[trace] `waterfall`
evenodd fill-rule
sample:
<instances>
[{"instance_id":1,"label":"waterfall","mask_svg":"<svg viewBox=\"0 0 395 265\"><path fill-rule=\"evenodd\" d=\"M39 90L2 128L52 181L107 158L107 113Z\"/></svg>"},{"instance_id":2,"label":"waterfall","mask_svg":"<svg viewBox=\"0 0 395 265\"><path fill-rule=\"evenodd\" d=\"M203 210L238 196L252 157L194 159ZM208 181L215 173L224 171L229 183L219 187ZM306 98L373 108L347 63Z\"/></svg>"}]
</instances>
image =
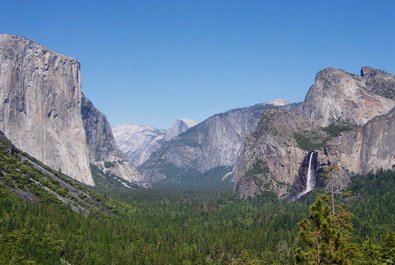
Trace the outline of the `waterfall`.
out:
<instances>
[{"instance_id":1,"label":"waterfall","mask_svg":"<svg viewBox=\"0 0 395 265\"><path fill-rule=\"evenodd\" d=\"M315 152L311 152L309 160L307 176L306 180L306 184L305 188L302 192L297 195L296 199L298 199L302 197L308 193L314 188L315 184L314 173L312 169L312 161L314 153Z\"/></svg>"}]
</instances>

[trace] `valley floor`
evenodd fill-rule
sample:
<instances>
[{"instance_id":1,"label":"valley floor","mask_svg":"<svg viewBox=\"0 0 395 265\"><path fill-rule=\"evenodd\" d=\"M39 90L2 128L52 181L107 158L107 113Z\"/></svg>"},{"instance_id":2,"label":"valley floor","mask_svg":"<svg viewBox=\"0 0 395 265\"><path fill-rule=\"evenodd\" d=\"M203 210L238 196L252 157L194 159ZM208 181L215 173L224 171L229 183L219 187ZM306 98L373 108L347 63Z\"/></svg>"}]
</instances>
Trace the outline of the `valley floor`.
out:
<instances>
[{"instance_id":1,"label":"valley floor","mask_svg":"<svg viewBox=\"0 0 395 265\"><path fill-rule=\"evenodd\" d=\"M238 200L231 191L211 190L184 190L156 189L131 192L106 193L102 200L108 200L116 210L116 215L112 216L98 212L85 216L70 210L62 204L45 201L38 203L29 203L16 196L5 185L0 184L0 264L72 264L275 264L292 264L295 247L299 245L298 236L298 223L309 215L309 205L314 201L315 193L303 201L293 203L277 199L273 194L266 194L255 200ZM361 246L352 264L393 264L395 252L395 173L383 172L378 175L371 175L367 177L355 177L350 190L354 194L350 197L342 199L355 217L353 223L355 228L352 234L352 241ZM388 263L379 263L386 258ZM374 255L366 250L376 251Z\"/></svg>"}]
</instances>

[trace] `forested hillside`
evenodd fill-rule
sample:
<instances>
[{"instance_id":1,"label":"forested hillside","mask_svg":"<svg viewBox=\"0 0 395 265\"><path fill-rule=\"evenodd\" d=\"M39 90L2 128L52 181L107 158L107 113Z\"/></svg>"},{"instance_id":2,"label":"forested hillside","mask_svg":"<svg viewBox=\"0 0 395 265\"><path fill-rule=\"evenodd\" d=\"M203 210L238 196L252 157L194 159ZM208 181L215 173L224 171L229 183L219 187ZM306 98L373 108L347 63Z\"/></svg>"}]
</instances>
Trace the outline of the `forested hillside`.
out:
<instances>
[{"instance_id":1,"label":"forested hillside","mask_svg":"<svg viewBox=\"0 0 395 265\"><path fill-rule=\"evenodd\" d=\"M0 264L274 264L292 264L296 247L304 247L298 236L298 223L309 216L309 207L316 195L312 194L307 200L295 202L279 200L274 194L268 193L254 200L239 200L233 193L214 190L174 190L162 189L108 192L103 196L68 179L58 172L52 172L40 166L39 162L27 157L2 137L0 167ZM394 233L395 229L395 172L382 172L377 175L355 176L350 189L352 196L336 196L336 201L344 204L346 209L356 217L349 220L355 226L348 243L356 247L351 264L393 264L395 247Z\"/></svg>"},{"instance_id":2,"label":"forested hillside","mask_svg":"<svg viewBox=\"0 0 395 265\"><path fill-rule=\"evenodd\" d=\"M37 204L28 203L18 198L2 187L0 204L2 209L1 224L1 242L0 261L5 264L27 264L27 260L39 263L58 264L63 260L73 264L246 264L248 260L256 264L291 264L293 250L297 241L297 223L307 215L307 205L303 203L286 203L269 196L257 201L236 201L230 194L186 193L139 193L130 198L130 206L122 206L118 216L111 217L95 214L85 217L57 204L41 202ZM353 201L351 205L357 217L355 221L355 242L361 242L369 238L365 244L373 244L369 249L373 252L379 252L382 239L392 240L386 248L393 247L393 225L394 215L392 199L387 201L371 197L358 201ZM370 206L384 207L387 214L383 215L373 211L367 215L368 210L373 208L365 208L366 203ZM391 194L386 192L384 197L391 198Z\"/></svg>"}]
</instances>

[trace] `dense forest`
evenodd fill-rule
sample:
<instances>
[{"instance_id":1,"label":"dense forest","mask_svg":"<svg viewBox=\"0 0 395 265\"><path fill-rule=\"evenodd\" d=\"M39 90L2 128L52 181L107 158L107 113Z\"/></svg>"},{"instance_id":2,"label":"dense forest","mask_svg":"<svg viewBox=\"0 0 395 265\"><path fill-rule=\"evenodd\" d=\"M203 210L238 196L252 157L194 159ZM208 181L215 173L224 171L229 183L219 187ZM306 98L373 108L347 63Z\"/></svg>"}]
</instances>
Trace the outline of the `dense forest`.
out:
<instances>
[{"instance_id":1,"label":"dense forest","mask_svg":"<svg viewBox=\"0 0 395 265\"><path fill-rule=\"evenodd\" d=\"M207 191L142 190L131 193L117 194L118 199L124 202L117 205L119 213L115 216L95 213L86 216L73 211L59 203L45 201L38 203L29 203L19 198L2 184L0 191L1 220L0 225L0 264L107 264L290 264L294 262L294 250L298 247L307 248L298 235L298 224L309 215L309 206L317 195L312 195L306 201L290 202L279 200L272 193L253 200L239 200L231 192ZM342 201L344 205L354 216L350 221L353 225L348 244L352 244L355 253L349 257L349 264L393 264L395 253L395 204L393 199L395 194L395 173L383 172L377 175L362 176L355 177L350 190L353 194L335 200Z\"/></svg>"},{"instance_id":2,"label":"dense forest","mask_svg":"<svg viewBox=\"0 0 395 265\"><path fill-rule=\"evenodd\" d=\"M158 188L129 191L118 189L114 192L109 189L96 192L64 177L61 173L42 168L37 161L27 160L27 156L4 141L0 143L0 264L394 264L395 260L395 172L381 172L364 176L354 176L350 187L341 193L335 194L333 204L331 194L320 189L303 200L294 202L278 199L274 194L268 193L254 199L240 201L231 190L215 189L171 189L166 186Z\"/></svg>"}]
</instances>

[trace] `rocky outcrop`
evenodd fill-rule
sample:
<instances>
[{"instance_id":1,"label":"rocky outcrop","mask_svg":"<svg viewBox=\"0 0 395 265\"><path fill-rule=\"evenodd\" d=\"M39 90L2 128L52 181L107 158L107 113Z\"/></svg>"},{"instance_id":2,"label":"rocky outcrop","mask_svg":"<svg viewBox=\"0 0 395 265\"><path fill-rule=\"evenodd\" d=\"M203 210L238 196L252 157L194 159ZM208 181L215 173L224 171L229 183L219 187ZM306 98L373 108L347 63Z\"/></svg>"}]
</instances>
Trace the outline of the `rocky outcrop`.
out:
<instances>
[{"instance_id":1,"label":"rocky outcrop","mask_svg":"<svg viewBox=\"0 0 395 265\"><path fill-rule=\"evenodd\" d=\"M375 172L379 170L395 170L395 107L389 113L376 117L371 120L362 127L359 127L354 130L344 133L338 137L328 142L322 150L319 155L321 165L332 164L338 164L348 172L352 174L366 174L370 172Z\"/></svg>"},{"instance_id":2,"label":"rocky outcrop","mask_svg":"<svg viewBox=\"0 0 395 265\"><path fill-rule=\"evenodd\" d=\"M334 122L342 122L359 125L363 125L375 116L387 113L394 105L394 100L383 96L377 92L381 89L375 86L375 82L371 81L375 78L370 75L363 77L354 75L338 69L332 68L328 68L319 72L316 76L314 83L309 90L304 101L302 108L303 115L308 118L316 124L323 127L329 125ZM394 80L393 75L391 80L389 76L386 84L390 85ZM394 91L395 86L391 87Z\"/></svg>"},{"instance_id":3,"label":"rocky outcrop","mask_svg":"<svg viewBox=\"0 0 395 265\"><path fill-rule=\"evenodd\" d=\"M295 176L303 176L305 172L300 171L308 151L300 148L295 138L295 133L305 130L312 130L314 125L297 113L290 111L279 109L275 109L264 112L257 128L255 132L245 140L244 147L237 164L235 168L236 184L235 189L242 198L259 195L263 191L274 191L280 196L287 196L291 188L295 181Z\"/></svg>"},{"instance_id":4,"label":"rocky outcrop","mask_svg":"<svg viewBox=\"0 0 395 265\"><path fill-rule=\"evenodd\" d=\"M356 76L334 68L328 68L319 72L303 103L291 108L269 112L265 112L254 134L246 139L245 145L235 170L236 182L235 188L241 197L257 196L264 191L274 191L279 195L285 197L302 190L305 184L308 152L315 150L317 154L315 167L319 171L326 165L335 163L341 165L344 172L365 174L378 169L393 169L394 159L394 148L393 121L393 110L395 102L392 96L395 89L393 85L395 77L385 72L368 67L363 67L361 71L362 76Z\"/></svg>"},{"instance_id":5,"label":"rocky outcrop","mask_svg":"<svg viewBox=\"0 0 395 265\"><path fill-rule=\"evenodd\" d=\"M128 188L132 188L133 185L129 185L132 184L146 188L151 186L150 182L145 179L131 163L123 159L116 155L111 155L104 160L92 162L92 165L97 169L101 171L98 177L121 179L123 184L122 185ZM124 182L126 179L127 183Z\"/></svg>"},{"instance_id":6,"label":"rocky outcrop","mask_svg":"<svg viewBox=\"0 0 395 265\"><path fill-rule=\"evenodd\" d=\"M123 153L119 150L114 139L111 127L104 114L94 107L91 101L83 95L82 98L82 105L81 110L82 118L86 134L86 138L88 149L90 163L94 165L104 173L108 175L114 175L126 181L140 185L147 186L149 185L133 165L126 161L125 161ZM112 165L107 168L106 165Z\"/></svg>"},{"instance_id":7,"label":"rocky outcrop","mask_svg":"<svg viewBox=\"0 0 395 265\"><path fill-rule=\"evenodd\" d=\"M226 174L230 172L238 157L245 137L254 131L257 125L263 111L268 108L272 108L275 106L259 104L252 107L233 110L220 114L215 115L191 128L167 143L163 144L161 148L152 154L150 158L140 168L144 175L154 181L169 178L175 178L179 181L190 178L199 179L209 172L212 178L221 178Z\"/></svg>"},{"instance_id":8,"label":"rocky outcrop","mask_svg":"<svg viewBox=\"0 0 395 265\"><path fill-rule=\"evenodd\" d=\"M0 130L0 147L1 159L0 182L2 193L2 197L9 192L13 193L21 199L30 203L38 203L44 200L48 206L48 201L53 207L58 207L62 205L87 217L92 211L110 215L115 215L114 209L107 205L106 201L96 195L85 187L56 170L54 170L17 148L6 137ZM4 193L5 189L9 191Z\"/></svg>"},{"instance_id":9,"label":"rocky outcrop","mask_svg":"<svg viewBox=\"0 0 395 265\"><path fill-rule=\"evenodd\" d=\"M18 36L1 34L0 39L0 128L5 134L17 147L51 167L64 173L82 182L90 185L94 185L89 166L89 160L84 128L81 116L81 106L82 98L81 87L80 64L74 59L49 50L31 41Z\"/></svg>"},{"instance_id":10,"label":"rocky outcrop","mask_svg":"<svg viewBox=\"0 0 395 265\"><path fill-rule=\"evenodd\" d=\"M366 84L367 89L373 93L390 99L395 99L395 81L394 76L382 70L375 69L371 67L365 66L361 68L361 76L365 78Z\"/></svg>"}]
</instances>

